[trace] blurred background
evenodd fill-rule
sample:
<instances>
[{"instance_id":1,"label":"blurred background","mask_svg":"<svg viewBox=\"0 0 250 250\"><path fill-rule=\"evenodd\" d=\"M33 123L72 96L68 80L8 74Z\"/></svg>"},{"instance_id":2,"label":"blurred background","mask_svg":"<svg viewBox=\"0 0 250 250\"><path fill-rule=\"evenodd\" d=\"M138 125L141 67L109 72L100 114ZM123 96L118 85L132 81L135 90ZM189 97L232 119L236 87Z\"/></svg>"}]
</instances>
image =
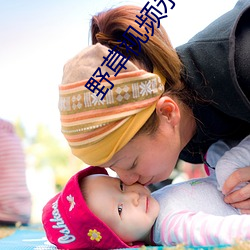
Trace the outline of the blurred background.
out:
<instances>
[{"instance_id":1,"label":"blurred background","mask_svg":"<svg viewBox=\"0 0 250 250\"><path fill-rule=\"evenodd\" d=\"M144 0L125 1L109 0L94 0L90 1L80 0L45 0L41 1L21 0L12 0L6 1L0 0L0 118L7 120L14 124L17 133L21 140L25 152L27 181L28 188L32 196L32 209L31 222L40 222L41 209L50 197L60 190L71 175L86 166L72 155L66 142L60 131L60 123L58 106L58 86L61 81L63 66L65 62L91 43L89 33L89 23L91 16L107 8L128 4L134 4L142 7L148 2ZM175 0L176 7L168 12L168 17L161 21L170 37L174 47L183 44L196 33L205 27L216 18L233 7L238 0ZM184 175L175 174L182 180L193 176L197 177L203 174L202 170L198 169L194 166L183 166L183 162L178 169L184 169Z\"/></svg>"}]
</instances>

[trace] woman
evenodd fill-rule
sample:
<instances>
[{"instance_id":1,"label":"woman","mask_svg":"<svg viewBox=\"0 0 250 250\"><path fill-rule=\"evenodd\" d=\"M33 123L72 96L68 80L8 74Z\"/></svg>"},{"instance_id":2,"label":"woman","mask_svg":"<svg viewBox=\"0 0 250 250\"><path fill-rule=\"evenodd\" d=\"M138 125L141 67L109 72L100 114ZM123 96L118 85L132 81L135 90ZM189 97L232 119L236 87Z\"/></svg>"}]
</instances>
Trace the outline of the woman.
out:
<instances>
[{"instance_id":1,"label":"woman","mask_svg":"<svg viewBox=\"0 0 250 250\"><path fill-rule=\"evenodd\" d=\"M139 26L135 21L143 13L139 7L131 6L124 6L103 12L92 18L91 28L93 45L79 53L65 65L63 80L60 89L60 106L62 130L72 149L72 152L87 164L110 168L117 172L123 182L129 185L136 182L147 185L161 181L169 177L179 157L189 162L198 163L203 162L203 157L210 145L220 139L242 139L250 133L249 73L250 57L249 41L250 33L250 0L238 2L234 9L224 15L198 34L186 44L174 50L163 27L154 28L154 34L149 37L143 26ZM224 200L240 209L250 209L249 193L250 185L227 196ZM250 166L233 173L224 184L228 194L232 188L240 182L250 180ZM125 65L122 61L110 63L110 58L118 54L127 60ZM106 93L101 89L100 85L106 86Z\"/></svg>"}]
</instances>

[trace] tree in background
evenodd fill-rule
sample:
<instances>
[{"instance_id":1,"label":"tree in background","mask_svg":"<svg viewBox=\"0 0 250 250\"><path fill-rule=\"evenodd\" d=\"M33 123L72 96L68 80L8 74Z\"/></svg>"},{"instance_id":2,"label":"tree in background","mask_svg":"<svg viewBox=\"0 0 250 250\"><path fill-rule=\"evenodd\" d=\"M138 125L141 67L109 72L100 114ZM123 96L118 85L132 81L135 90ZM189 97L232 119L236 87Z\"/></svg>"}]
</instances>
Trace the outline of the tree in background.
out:
<instances>
[{"instance_id":1,"label":"tree in background","mask_svg":"<svg viewBox=\"0 0 250 250\"><path fill-rule=\"evenodd\" d=\"M38 124L35 135L31 136L26 133L25 128L20 119L19 119L14 123L16 130L17 134L20 136L23 142L26 154L27 164L28 168L34 168L38 170L44 168L48 168L48 167L52 169L55 177L55 183L57 191L60 191L70 177L75 173L86 166L77 158L72 154L70 149L63 137L61 140L52 135L50 131L44 124Z\"/></svg>"}]
</instances>

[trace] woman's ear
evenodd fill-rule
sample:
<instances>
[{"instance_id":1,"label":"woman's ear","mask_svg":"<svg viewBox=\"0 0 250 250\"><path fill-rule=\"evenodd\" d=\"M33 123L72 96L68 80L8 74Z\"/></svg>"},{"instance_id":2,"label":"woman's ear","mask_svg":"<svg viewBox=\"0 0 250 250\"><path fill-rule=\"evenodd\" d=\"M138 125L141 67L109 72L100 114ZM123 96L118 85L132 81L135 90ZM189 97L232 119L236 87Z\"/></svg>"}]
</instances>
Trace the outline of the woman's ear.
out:
<instances>
[{"instance_id":1,"label":"woman's ear","mask_svg":"<svg viewBox=\"0 0 250 250\"><path fill-rule=\"evenodd\" d=\"M180 121L180 110L178 105L173 99L168 96L162 96L158 101L156 105L156 112L159 118L164 120L174 126L178 124Z\"/></svg>"}]
</instances>

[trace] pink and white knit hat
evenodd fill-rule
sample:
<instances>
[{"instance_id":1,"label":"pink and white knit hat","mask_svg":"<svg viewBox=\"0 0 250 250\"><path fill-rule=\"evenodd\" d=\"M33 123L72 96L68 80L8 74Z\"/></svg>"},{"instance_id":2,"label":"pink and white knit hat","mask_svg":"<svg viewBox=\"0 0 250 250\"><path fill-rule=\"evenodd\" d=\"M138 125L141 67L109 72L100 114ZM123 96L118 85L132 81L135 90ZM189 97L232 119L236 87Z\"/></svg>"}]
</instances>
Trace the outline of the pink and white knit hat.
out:
<instances>
[{"instance_id":1,"label":"pink and white knit hat","mask_svg":"<svg viewBox=\"0 0 250 250\"><path fill-rule=\"evenodd\" d=\"M137 246L130 246L126 244L104 223L90 211L82 194L79 183L81 179L87 176L95 174L102 174L109 175L104 168L96 167L89 167L80 171L72 177L65 186L63 190L48 202L43 209L42 221L48 240L59 248L62 249L106 249L129 248L139 247Z\"/></svg>"}]
</instances>

